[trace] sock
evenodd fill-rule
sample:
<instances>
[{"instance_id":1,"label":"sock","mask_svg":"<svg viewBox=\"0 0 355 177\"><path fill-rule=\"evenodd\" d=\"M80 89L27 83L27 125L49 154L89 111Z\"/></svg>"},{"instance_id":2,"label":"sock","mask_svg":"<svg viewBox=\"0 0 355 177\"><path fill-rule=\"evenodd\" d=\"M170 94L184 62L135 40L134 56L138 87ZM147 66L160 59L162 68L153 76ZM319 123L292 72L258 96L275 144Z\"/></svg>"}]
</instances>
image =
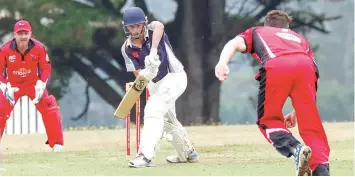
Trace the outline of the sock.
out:
<instances>
[{"instance_id":1,"label":"sock","mask_svg":"<svg viewBox=\"0 0 355 177\"><path fill-rule=\"evenodd\" d=\"M296 156L296 147L301 144L296 144L295 146L289 145L288 147L293 156Z\"/></svg>"}]
</instances>

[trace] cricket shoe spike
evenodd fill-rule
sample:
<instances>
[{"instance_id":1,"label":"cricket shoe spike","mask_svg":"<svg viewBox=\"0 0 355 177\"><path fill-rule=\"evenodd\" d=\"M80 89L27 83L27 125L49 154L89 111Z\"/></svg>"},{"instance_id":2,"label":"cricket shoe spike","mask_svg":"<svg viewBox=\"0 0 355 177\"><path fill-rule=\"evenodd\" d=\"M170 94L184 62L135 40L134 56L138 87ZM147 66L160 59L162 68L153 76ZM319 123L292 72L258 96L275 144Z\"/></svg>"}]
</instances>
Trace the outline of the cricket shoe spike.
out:
<instances>
[{"instance_id":1,"label":"cricket shoe spike","mask_svg":"<svg viewBox=\"0 0 355 177\"><path fill-rule=\"evenodd\" d=\"M190 152L187 158L187 161L181 161L177 155L175 154L171 155L166 158L166 161L170 163L187 163L185 162L193 163L197 163L199 160L199 155L196 151L195 149L191 152Z\"/></svg>"},{"instance_id":2,"label":"cricket shoe spike","mask_svg":"<svg viewBox=\"0 0 355 177\"><path fill-rule=\"evenodd\" d=\"M150 167L154 167L155 165L154 161L152 160L147 159L141 152L140 154L138 154L136 158L132 160L128 163L128 166L133 168Z\"/></svg>"},{"instance_id":3,"label":"cricket shoe spike","mask_svg":"<svg viewBox=\"0 0 355 177\"><path fill-rule=\"evenodd\" d=\"M310 169L309 167L309 163L312 153L311 147L300 144L296 146L295 160L296 166L296 175L299 176L307 176L311 175Z\"/></svg>"},{"instance_id":4,"label":"cricket shoe spike","mask_svg":"<svg viewBox=\"0 0 355 177\"><path fill-rule=\"evenodd\" d=\"M307 169L304 175L305 176L313 176L313 174L311 168L308 168L308 171Z\"/></svg>"},{"instance_id":5,"label":"cricket shoe spike","mask_svg":"<svg viewBox=\"0 0 355 177\"><path fill-rule=\"evenodd\" d=\"M62 145L58 144L55 144L53 147L52 152L60 152L62 148Z\"/></svg>"}]
</instances>

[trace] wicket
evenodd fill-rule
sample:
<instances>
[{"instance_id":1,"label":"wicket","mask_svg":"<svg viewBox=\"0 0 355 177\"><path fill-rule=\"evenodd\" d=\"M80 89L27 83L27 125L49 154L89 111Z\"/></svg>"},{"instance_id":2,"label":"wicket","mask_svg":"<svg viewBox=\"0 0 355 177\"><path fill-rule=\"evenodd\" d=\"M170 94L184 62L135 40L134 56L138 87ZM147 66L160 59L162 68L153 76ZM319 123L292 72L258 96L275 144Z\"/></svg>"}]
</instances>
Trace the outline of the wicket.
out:
<instances>
[{"instance_id":1,"label":"wicket","mask_svg":"<svg viewBox=\"0 0 355 177\"><path fill-rule=\"evenodd\" d=\"M136 113L135 117L136 121L136 151L137 153L139 149L140 137L140 132L141 106L141 100L139 97L136 102L136 109L135 113ZM131 112L127 115L126 120L126 156L130 156L131 154L130 135L131 134L130 130L131 116ZM132 83L126 83L126 91L127 93L130 88ZM148 101L149 95L149 93L148 88L145 89L146 93L146 101Z\"/></svg>"}]
</instances>

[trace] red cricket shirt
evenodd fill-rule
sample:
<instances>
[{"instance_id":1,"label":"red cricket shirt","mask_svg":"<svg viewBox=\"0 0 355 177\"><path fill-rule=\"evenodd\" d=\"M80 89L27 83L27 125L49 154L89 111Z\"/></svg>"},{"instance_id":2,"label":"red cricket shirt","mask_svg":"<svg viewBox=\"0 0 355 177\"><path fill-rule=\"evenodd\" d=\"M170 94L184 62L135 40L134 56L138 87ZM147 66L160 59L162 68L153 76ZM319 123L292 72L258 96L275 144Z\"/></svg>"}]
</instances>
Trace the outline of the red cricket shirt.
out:
<instances>
[{"instance_id":1,"label":"red cricket shirt","mask_svg":"<svg viewBox=\"0 0 355 177\"><path fill-rule=\"evenodd\" d=\"M15 86L35 84L39 78L44 82L47 82L51 72L51 66L48 55L44 46L40 42L33 38L29 40L28 48L23 55L19 52L17 48L15 39L12 39L4 43L0 49L0 72L3 72L0 75L0 81L4 83L9 82Z\"/></svg>"},{"instance_id":2,"label":"red cricket shirt","mask_svg":"<svg viewBox=\"0 0 355 177\"><path fill-rule=\"evenodd\" d=\"M285 29L265 26L259 26L250 28L243 32L237 35L244 39L245 44L247 47L244 53L248 53L252 54L253 58L263 65L269 60L280 56L296 54L303 54L309 56L313 61L318 75L318 69L314 60L314 56L312 50L309 45L308 41L301 35L289 29ZM259 77L258 72L256 79ZM292 60L292 58L289 59Z\"/></svg>"}]
</instances>

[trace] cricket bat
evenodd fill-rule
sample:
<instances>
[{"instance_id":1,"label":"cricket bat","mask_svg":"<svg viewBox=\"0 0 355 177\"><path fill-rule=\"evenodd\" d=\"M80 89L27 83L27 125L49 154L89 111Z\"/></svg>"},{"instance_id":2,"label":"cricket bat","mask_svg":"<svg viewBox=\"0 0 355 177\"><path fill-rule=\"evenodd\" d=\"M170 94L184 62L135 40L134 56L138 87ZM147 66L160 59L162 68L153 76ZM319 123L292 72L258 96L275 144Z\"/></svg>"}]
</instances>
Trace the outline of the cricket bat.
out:
<instances>
[{"instance_id":1,"label":"cricket bat","mask_svg":"<svg viewBox=\"0 0 355 177\"><path fill-rule=\"evenodd\" d=\"M139 97L144 90L148 83L148 81L145 77L141 76L137 76L133 84L126 93L122 100L121 101L114 114L117 117L121 119L125 119L127 115L128 115Z\"/></svg>"}]
</instances>

